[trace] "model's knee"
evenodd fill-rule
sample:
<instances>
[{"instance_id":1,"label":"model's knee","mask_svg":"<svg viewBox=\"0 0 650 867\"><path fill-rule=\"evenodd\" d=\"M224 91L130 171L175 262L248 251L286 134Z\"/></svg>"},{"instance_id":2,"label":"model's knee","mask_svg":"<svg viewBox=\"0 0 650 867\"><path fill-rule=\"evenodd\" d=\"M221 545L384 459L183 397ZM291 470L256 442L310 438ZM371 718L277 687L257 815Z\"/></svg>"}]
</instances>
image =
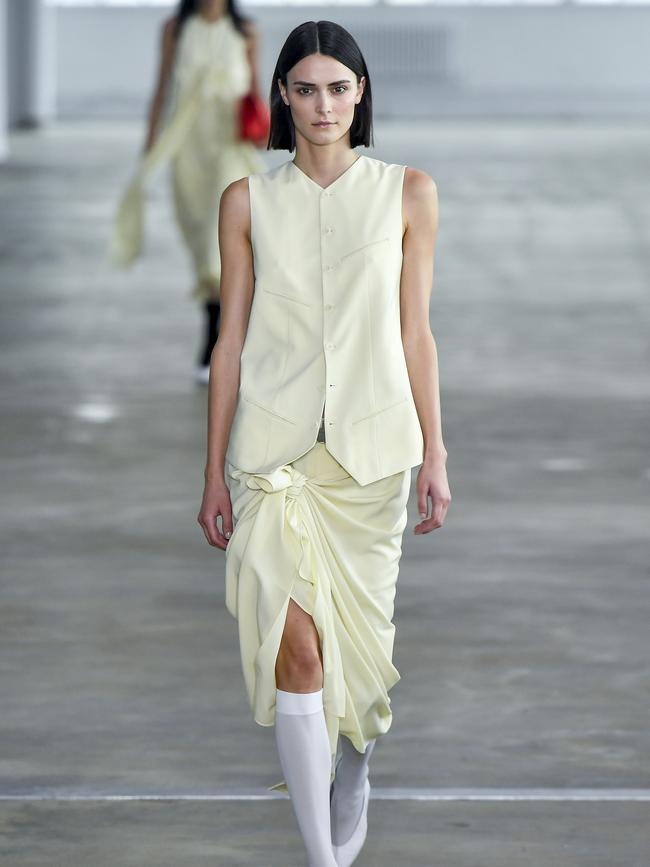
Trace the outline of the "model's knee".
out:
<instances>
[{"instance_id":1,"label":"model's knee","mask_svg":"<svg viewBox=\"0 0 650 867\"><path fill-rule=\"evenodd\" d=\"M318 632L311 616L290 598L282 637L276 662L276 680L278 688L290 691L314 691L322 687L322 657Z\"/></svg>"},{"instance_id":2,"label":"model's knee","mask_svg":"<svg viewBox=\"0 0 650 867\"><path fill-rule=\"evenodd\" d=\"M322 668L321 657L317 647L301 646L297 647L285 642L279 651L276 663L276 677L277 687L289 691L314 691L322 688Z\"/></svg>"}]
</instances>

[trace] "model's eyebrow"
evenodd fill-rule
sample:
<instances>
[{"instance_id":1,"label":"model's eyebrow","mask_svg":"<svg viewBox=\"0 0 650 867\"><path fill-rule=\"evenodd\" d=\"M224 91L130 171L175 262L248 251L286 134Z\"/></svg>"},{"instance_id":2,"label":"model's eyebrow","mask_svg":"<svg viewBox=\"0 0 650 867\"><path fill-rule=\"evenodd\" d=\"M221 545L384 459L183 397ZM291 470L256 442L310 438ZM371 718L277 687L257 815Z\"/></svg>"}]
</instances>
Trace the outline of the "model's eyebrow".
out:
<instances>
[{"instance_id":1,"label":"model's eyebrow","mask_svg":"<svg viewBox=\"0 0 650 867\"><path fill-rule=\"evenodd\" d=\"M296 81L292 84L296 85L306 86L313 87L317 85L314 83L303 81ZM341 80L331 82L326 86L333 86L345 83L350 83L350 80L346 79Z\"/></svg>"}]
</instances>

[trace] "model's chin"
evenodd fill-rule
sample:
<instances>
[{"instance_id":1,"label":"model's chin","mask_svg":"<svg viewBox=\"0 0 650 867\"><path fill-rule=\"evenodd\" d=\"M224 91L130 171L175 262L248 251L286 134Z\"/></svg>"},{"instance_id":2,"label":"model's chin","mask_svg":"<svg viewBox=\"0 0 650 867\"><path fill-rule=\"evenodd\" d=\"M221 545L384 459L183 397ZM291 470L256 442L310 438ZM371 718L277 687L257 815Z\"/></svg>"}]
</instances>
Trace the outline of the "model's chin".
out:
<instances>
[{"instance_id":1,"label":"model's chin","mask_svg":"<svg viewBox=\"0 0 650 867\"><path fill-rule=\"evenodd\" d=\"M325 127L310 126L303 134L306 139L316 144L328 144L339 139L341 135L339 123L334 123Z\"/></svg>"}]
</instances>

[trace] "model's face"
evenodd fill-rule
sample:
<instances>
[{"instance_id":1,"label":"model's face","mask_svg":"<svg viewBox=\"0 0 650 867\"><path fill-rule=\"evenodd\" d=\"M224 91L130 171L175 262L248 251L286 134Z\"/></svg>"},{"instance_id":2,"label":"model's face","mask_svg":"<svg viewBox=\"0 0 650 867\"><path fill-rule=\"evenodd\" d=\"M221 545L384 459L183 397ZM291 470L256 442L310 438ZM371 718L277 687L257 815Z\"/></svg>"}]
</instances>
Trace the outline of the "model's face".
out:
<instances>
[{"instance_id":1,"label":"model's face","mask_svg":"<svg viewBox=\"0 0 650 867\"><path fill-rule=\"evenodd\" d=\"M278 78L278 84L283 100L290 108L296 131L296 138L302 136L312 144L328 144L348 136L354 115L355 107L361 100L366 80L362 76L358 85L355 73L334 58L314 53L302 59L287 74L287 88Z\"/></svg>"}]
</instances>

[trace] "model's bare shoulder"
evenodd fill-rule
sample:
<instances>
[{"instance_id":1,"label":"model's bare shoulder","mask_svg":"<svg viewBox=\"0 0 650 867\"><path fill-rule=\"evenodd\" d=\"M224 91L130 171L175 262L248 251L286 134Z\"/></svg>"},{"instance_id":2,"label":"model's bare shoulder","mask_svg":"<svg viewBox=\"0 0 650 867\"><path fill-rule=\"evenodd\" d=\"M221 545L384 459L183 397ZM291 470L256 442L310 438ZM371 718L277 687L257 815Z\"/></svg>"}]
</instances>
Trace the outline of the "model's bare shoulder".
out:
<instances>
[{"instance_id":1,"label":"model's bare shoulder","mask_svg":"<svg viewBox=\"0 0 650 867\"><path fill-rule=\"evenodd\" d=\"M224 190L221 196L220 205L220 211L222 218L234 225L241 227L250 227L250 198L248 176L246 176L230 183Z\"/></svg>"},{"instance_id":2,"label":"model's bare shoulder","mask_svg":"<svg viewBox=\"0 0 650 867\"><path fill-rule=\"evenodd\" d=\"M169 43L175 39L178 25L178 15L173 15L168 17L163 21L162 30L162 34L163 42Z\"/></svg>"},{"instance_id":3,"label":"model's bare shoulder","mask_svg":"<svg viewBox=\"0 0 650 867\"><path fill-rule=\"evenodd\" d=\"M244 203L248 208L249 200L249 179L247 175L240 178L227 185L222 194L222 201L225 197L231 208L243 207Z\"/></svg>"},{"instance_id":4,"label":"model's bare shoulder","mask_svg":"<svg viewBox=\"0 0 650 867\"><path fill-rule=\"evenodd\" d=\"M437 192L437 187L433 178L425 171L406 165L404 177L404 184L405 192L414 198L425 198L435 196Z\"/></svg>"},{"instance_id":5,"label":"model's bare shoulder","mask_svg":"<svg viewBox=\"0 0 650 867\"><path fill-rule=\"evenodd\" d=\"M166 19L162 24L160 40L160 47L164 70L169 72L171 68L171 64L176 50L178 19L175 15Z\"/></svg>"},{"instance_id":6,"label":"model's bare shoulder","mask_svg":"<svg viewBox=\"0 0 650 867\"><path fill-rule=\"evenodd\" d=\"M256 24L252 19L245 19L242 23L242 28L246 37L252 40L257 39L259 35L259 29Z\"/></svg>"},{"instance_id":7,"label":"model's bare shoulder","mask_svg":"<svg viewBox=\"0 0 650 867\"><path fill-rule=\"evenodd\" d=\"M403 209L407 225L423 222L435 230L438 223L438 196L436 182L427 172L407 165L404 175L403 196Z\"/></svg>"}]
</instances>

